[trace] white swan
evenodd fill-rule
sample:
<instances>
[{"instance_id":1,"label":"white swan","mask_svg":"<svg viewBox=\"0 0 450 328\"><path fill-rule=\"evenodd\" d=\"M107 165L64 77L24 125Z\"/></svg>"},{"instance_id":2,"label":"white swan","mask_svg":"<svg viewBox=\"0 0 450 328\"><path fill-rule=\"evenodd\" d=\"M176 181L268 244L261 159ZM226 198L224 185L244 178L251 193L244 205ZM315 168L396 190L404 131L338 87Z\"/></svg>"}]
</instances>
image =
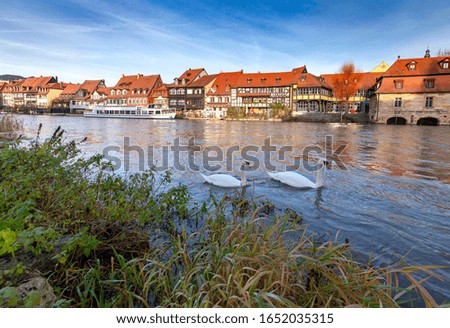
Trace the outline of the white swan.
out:
<instances>
[{"instance_id":1,"label":"white swan","mask_svg":"<svg viewBox=\"0 0 450 328\"><path fill-rule=\"evenodd\" d=\"M275 173L267 172L270 177L275 180L279 181L284 184L297 188L320 188L324 186L323 171L325 167L329 163L326 161L322 161L321 167L317 170L316 175L316 182L314 183L304 176L296 172L291 171L285 172L279 172Z\"/></svg>"},{"instance_id":2,"label":"white swan","mask_svg":"<svg viewBox=\"0 0 450 328\"><path fill-rule=\"evenodd\" d=\"M244 168L249 166L249 162L244 162L240 168L240 172L241 180L229 175L225 174L215 174L207 176L200 173L200 174L206 182L216 186L223 187L233 188L242 187L249 185L245 175Z\"/></svg>"}]
</instances>

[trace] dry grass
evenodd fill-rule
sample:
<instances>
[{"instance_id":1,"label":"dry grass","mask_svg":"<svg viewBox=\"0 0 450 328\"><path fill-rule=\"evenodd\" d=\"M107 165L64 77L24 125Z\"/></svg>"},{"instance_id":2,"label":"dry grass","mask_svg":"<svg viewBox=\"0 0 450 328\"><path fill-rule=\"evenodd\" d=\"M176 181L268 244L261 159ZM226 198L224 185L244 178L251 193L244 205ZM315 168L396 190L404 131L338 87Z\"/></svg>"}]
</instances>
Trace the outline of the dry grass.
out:
<instances>
[{"instance_id":1,"label":"dry grass","mask_svg":"<svg viewBox=\"0 0 450 328\"><path fill-rule=\"evenodd\" d=\"M348 245L335 242L328 242L318 245L304 229L288 221L287 216L273 219L258 216L256 211L248 220L238 220L235 215L233 223L216 217L210 218L202 230L189 236L179 236L171 246L160 251L160 260L150 260L146 266L146 290L152 290L156 298L156 304L163 307L342 307L351 306L374 307L398 307L405 293L415 290L429 308L438 306L431 296L422 285L423 281L415 279L411 273L419 271L433 275L430 267L412 267L376 269L369 265L361 265L352 258ZM400 289L398 277L402 275L411 282L411 286Z\"/></svg>"}]
</instances>

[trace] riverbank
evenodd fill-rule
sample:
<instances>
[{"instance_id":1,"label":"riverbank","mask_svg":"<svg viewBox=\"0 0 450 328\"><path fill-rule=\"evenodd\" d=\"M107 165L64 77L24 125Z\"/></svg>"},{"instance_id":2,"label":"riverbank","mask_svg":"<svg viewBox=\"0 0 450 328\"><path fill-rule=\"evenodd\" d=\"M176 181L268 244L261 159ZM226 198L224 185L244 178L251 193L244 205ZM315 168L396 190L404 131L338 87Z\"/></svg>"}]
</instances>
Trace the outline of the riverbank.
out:
<instances>
[{"instance_id":1,"label":"riverbank","mask_svg":"<svg viewBox=\"0 0 450 328\"><path fill-rule=\"evenodd\" d=\"M240 307L274 306L279 307L341 307L345 306L394 307L402 305L407 286L393 286L396 275L403 275L414 287L421 287L411 273L431 268L406 267L399 264L376 269L370 263L360 264L353 259L350 245L344 241L322 239L307 232L301 216L290 210L277 209L271 202L251 198L240 192L231 192L220 199L211 198L201 203L195 203L184 185L170 186L171 177L169 173L159 177L151 171L131 175L126 178L107 171L108 166L99 155L80 159L77 143L63 143L63 131L57 130L49 140L32 143L30 149L11 144L0 151L0 165L3 169L0 190L5 197L0 200L0 300L1 306L128 307L138 306L193 307L207 306ZM29 293L21 293L26 283L38 279L45 287ZM424 297L426 306L438 306L423 290L415 290Z\"/></svg>"}]
</instances>

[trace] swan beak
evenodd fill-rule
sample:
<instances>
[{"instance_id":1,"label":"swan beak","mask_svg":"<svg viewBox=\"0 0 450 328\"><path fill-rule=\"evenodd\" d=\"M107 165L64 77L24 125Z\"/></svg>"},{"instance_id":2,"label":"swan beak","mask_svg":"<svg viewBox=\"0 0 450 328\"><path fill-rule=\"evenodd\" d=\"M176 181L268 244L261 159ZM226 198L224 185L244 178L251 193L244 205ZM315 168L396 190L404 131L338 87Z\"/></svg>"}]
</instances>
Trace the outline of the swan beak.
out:
<instances>
[{"instance_id":1,"label":"swan beak","mask_svg":"<svg viewBox=\"0 0 450 328\"><path fill-rule=\"evenodd\" d=\"M327 169L330 169L331 167L331 162L326 160L323 160L323 163Z\"/></svg>"}]
</instances>

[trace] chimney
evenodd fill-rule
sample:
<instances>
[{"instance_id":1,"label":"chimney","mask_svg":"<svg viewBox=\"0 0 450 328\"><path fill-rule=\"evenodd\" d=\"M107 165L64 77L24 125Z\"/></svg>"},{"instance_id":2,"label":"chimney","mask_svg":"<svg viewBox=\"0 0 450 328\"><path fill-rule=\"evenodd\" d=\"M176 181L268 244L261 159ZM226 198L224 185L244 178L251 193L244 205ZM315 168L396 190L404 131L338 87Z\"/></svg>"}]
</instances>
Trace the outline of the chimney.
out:
<instances>
[{"instance_id":1,"label":"chimney","mask_svg":"<svg viewBox=\"0 0 450 328\"><path fill-rule=\"evenodd\" d=\"M430 51L428 47L427 46L427 50L426 50L424 58L430 58Z\"/></svg>"},{"instance_id":2,"label":"chimney","mask_svg":"<svg viewBox=\"0 0 450 328\"><path fill-rule=\"evenodd\" d=\"M122 78L126 75L122 74Z\"/></svg>"},{"instance_id":3,"label":"chimney","mask_svg":"<svg viewBox=\"0 0 450 328\"><path fill-rule=\"evenodd\" d=\"M400 59L400 55L398 55L398 59Z\"/></svg>"}]
</instances>

